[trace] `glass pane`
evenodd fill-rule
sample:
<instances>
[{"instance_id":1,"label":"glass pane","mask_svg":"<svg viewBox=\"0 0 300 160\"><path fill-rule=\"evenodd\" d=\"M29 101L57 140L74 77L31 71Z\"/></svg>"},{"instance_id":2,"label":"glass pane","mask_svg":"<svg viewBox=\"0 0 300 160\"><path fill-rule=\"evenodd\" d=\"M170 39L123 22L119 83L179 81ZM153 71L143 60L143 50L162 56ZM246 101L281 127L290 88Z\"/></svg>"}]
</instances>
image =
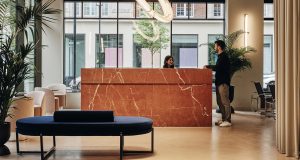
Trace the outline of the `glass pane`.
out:
<instances>
[{"instance_id":1,"label":"glass pane","mask_svg":"<svg viewBox=\"0 0 300 160\"><path fill-rule=\"evenodd\" d=\"M197 68L198 64L198 36L196 35L173 35L172 38L172 54L174 58L175 62L175 67L182 68Z\"/></svg>"},{"instance_id":2,"label":"glass pane","mask_svg":"<svg viewBox=\"0 0 300 160\"><path fill-rule=\"evenodd\" d=\"M188 3L173 3L172 5L174 17L176 19L187 19L188 17Z\"/></svg>"},{"instance_id":3,"label":"glass pane","mask_svg":"<svg viewBox=\"0 0 300 160\"><path fill-rule=\"evenodd\" d=\"M80 72L81 68L85 68L85 35L83 34L77 34L76 37L76 63L75 67L77 67L74 69L74 61L75 57L74 56L75 52L74 39L74 35L72 34L66 34L65 37L65 45L66 43L65 50L65 60L66 58L65 65L66 69L65 72L66 77L65 75L66 84L69 86L73 84L71 82L74 78L74 72L75 70L75 74L76 80L79 76L80 78Z\"/></svg>"},{"instance_id":4,"label":"glass pane","mask_svg":"<svg viewBox=\"0 0 300 160\"><path fill-rule=\"evenodd\" d=\"M26 57L26 61L30 62L30 64L29 68L31 69L31 74L30 72L28 76L31 77L25 80L24 81L24 92L27 93L34 90L34 78L35 74L34 73L35 69L34 62L34 51L33 51ZM30 44L32 41L33 43L32 35L29 39Z\"/></svg>"},{"instance_id":5,"label":"glass pane","mask_svg":"<svg viewBox=\"0 0 300 160\"><path fill-rule=\"evenodd\" d=\"M273 3L265 3L264 6L264 18L274 18L273 7Z\"/></svg>"},{"instance_id":6,"label":"glass pane","mask_svg":"<svg viewBox=\"0 0 300 160\"><path fill-rule=\"evenodd\" d=\"M104 18L117 18L117 3L115 2L109 3L111 2L102 2L101 5L101 17Z\"/></svg>"},{"instance_id":7,"label":"glass pane","mask_svg":"<svg viewBox=\"0 0 300 160\"><path fill-rule=\"evenodd\" d=\"M73 34L66 34L65 37L65 83L68 87L69 85L69 84L74 77L74 43L74 38Z\"/></svg>"},{"instance_id":8,"label":"glass pane","mask_svg":"<svg viewBox=\"0 0 300 160\"><path fill-rule=\"evenodd\" d=\"M190 3L190 12L191 10L190 18L193 19L205 19L206 17L206 3Z\"/></svg>"},{"instance_id":9,"label":"glass pane","mask_svg":"<svg viewBox=\"0 0 300 160\"><path fill-rule=\"evenodd\" d=\"M170 32L169 27L170 29L170 23L162 23L157 21L149 20L138 20L140 21L136 21L136 27L137 25L139 31L135 30L134 32L133 30L133 38L134 42L133 47L133 67L152 68L160 68L163 66L163 62L164 56L169 55L170 55L170 47L169 49L170 43ZM158 28L158 32L154 32L153 27L157 27Z\"/></svg>"},{"instance_id":10,"label":"glass pane","mask_svg":"<svg viewBox=\"0 0 300 160\"><path fill-rule=\"evenodd\" d=\"M223 19L224 17L224 4L222 3L208 3L207 6L207 18L210 19Z\"/></svg>"},{"instance_id":11,"label":"glass pane","mask_svg":"<svg viewBox=\"0 0 300 160\"><path fill-rule=\"evenodd\" d=\"M64 47L65 48L64 55L65 53L64 58L64 69L65 73L64 78L65 81L64 82L68 87L69 85L69 84L74 78L74 40L74 20L72 19L65 19L65 37L64 42L65 40Z\"/></svg>"},{"instance_id":12,"label":"glass pane","mask_svg":"<svg viewBox=\"0 0 300 160\"><path fill-rule=\"evenodd\" d=\"M208 47L208 64L211 65L215 65L217 61L218 56L217 55L214 50L214 48L212 48ZM208 43L213 43L220 38L220 35L213 34L209 34L208 37Z\"/></svg>"},{"instance_id":13,"label":"glass pane","mask_svg":"<svg viewBox=\"0 0 300 160\"><path fill-rule=\"evenodd\" d=\"M107 68L116 68L118 62L118 66L120 69L123 65L123 35L120 35L119 33L118 39L119 37L118 41L119 45L118 52L117 54L117 34L97 34L96 37L96 54L97 54L96 66L100 68L106 67ZM100 38L100 42L99 40Z\"/></svg>"},{"instance_id":14,"label":"glass pane","mask_svg":"<svg viewBox=\"0 0 300 160\"><path fill-rule=\"evenodd\" d=\"M273 49L272 36L270 35L265 35L264 38L264 74L269 74L273 72Z\"/></svg>"},{"instance_id":15,"label":"glass pane","mask_svg":"<svg viewBox=\"0 0 300 160\"><path fill-rule=\"evenodd\" d=\"M74 10L75 12L74 4L75 2L65 2L64 11L64 16L67 18L73 18L74 16ZM81 16L81 12L82 14L81 9L82 11L81 3L82 2L76 2L76 13L76 17L80 18Z\"/></svg>"},{"instance_id":16,"label":"glass pane","mask_svg":"<svg viewBox=\"0 0 300 160\"><path fill-rule=\"evenodd\" d=\"M99 4L101 3L91 2L84 2L83 5L83 17L90 18L98 18L99 16Z\"/></svg>"},{"instance_id":17,"label":"glass pane","mask_svg":"<svg viewBox=\"0 0 300 160\"><path fill-rule=\"evenodd\" d=\"M134 6L135 6L133 2L120 2L119 5L119 18L134 18Z\"/></svg>"},{"instance_id":18,"label":"glass pane","mask_svg":"<svg viewBox=\"0 0 300 160\"><path fill-rule=\"evenodd\" d=\"M148 18L148 17L146 13L142 7L141 9L141 7L137 2L136 4L136 17L139 18ZM153 2L149 2L148 1L149 5L153 6L155 4Z\"/></svg>"}]
</instances>

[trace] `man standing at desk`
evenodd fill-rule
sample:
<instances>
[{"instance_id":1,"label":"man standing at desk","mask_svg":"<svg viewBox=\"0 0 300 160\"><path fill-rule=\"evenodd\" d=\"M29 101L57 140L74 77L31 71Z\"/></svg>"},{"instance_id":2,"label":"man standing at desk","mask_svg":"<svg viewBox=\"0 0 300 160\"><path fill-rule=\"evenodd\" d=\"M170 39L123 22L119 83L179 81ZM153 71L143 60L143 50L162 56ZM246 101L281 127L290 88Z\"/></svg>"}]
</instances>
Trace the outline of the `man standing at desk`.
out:
<instances>
[{"instance_id":1,"label":"man standing at desk","mask_svg":"<svg viewBox=\"0 0 300 160\"><path fill-rule=\"evenodd\" d=\"M213 70L214 72L215 70L215 81L216 91L217 103L220 108L221 113L222 115L222 119L218 120L215 124L220 126L221 127L230 127L231 125L231 110L229 96L230 76L230 63L229 58L226 52L224 52L226 46L223 40L218 40L216 41L215 42L215 50L218 55L218 59L216 65L208 65L204 66L204 68L208 68Z\"/></svg>"}]
</instances>

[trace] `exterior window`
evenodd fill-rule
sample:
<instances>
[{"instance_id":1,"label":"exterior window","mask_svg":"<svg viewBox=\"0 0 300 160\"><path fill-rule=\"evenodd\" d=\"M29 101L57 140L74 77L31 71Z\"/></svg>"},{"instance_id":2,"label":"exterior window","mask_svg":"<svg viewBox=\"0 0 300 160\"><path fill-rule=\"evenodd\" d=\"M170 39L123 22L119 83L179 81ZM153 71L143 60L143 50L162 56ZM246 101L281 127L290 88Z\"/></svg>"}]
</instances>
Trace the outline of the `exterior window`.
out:
<instances>
[{"instance_id":1,"label":"exterior window","mask_svg":"<svg viewBox=\"0 0 300 160\"><path fill-rule=\"evenodd\" d=\"M177 35L172 35L172 40L173 38L172 45L172 56L174 57L175 61L175 67L184 68L197 68L198 64L198 35L183 35L175 34Z\"/></svg>"},{"instance_id":2,"label":"exterior window","mask_svg":"<svg viewBox=\"0 0 300 160\"><path fill-rule=\"evenodd\" d=\"M104 17L110 15L108 14L109 12L108 7L109 7L108 3L102 3L101 8L101 16L103 16Z\"/></svg>"},{"instance_id":3,"label":"exterior window","mask_svg":"<svg viewBox=\"0 0 300 160\"><path fill-rule=\"evenodd\" d=\"M192 17L194 16L194 4L191 4L190 6L190 10L188 4L189 3L177 3L176 8L176 17L188 17L188 15L189 13L191 18Z\"/></svg>"},{"instance_id":4,"label":"exterior window","mask_svg":"<svg viewBox=\"0 0 300 160\"><path fill-rule=\"evenodd\" d=\"M207 6L207 18L210 19L223 19L224 17L224 4L222 3L208 3Z\"/></svg>"},{"instance_id":5,"label":"exterior window","mask_svg":"<svg viewBox=\"0 0 300 160\"><path fill-rule=\"evenodd\" d=\"M185 16L184 11L184 5L186 4L180 3L177 4L176 15L178 17Z\"/></svg>"},{"instance_id":6,"label":"exterior window","mask_svg":"<svg viewBox=\"0 0 300 160\"><path fill-rule=\"evenodd\" d=\"M216 3L215 5L214 3L214 16L221 16L221 4Z\"/></svg>"},{"instance_id":7,"label":"exterior window","mask_svg":"<svg viewBox=\"0 0 300 160\"><path fill-rule=\"evenodd\" d=\"M156 53L152 55L152 54L150 50L146 48L142 48L142 46L138 44L134 41L133 44L133 67L150 68L159 68L161 65L161 53ZM136 35L134 33L133 38L134 40Z\"/></svg>"},{"instance_id":8,"label":"exterior window","mask_svg":"<svg viewBox=\"0 0 300 160\"><path fill-rule=\"evenodd\" d=\"M98 68L109 67L117 67L117 35L115 34L102 34L99 36L99 34L97 34L96 37L96 65ZM119 38L118 42L119 42L118 50L119 48L118 55L118 66L121 67L123 66L123 59L122 61L123 55L123 35L119 35L118 38ZM99 42L99 37L100 39L100 41Z\"/></svg>"},{"instance_id":9,"label":"exterior window","mask_svg":"<svg viewBox=\"0 0 300 160\"><path fill-rule=\"evenodd\" d=\"M98 11L99 3L83 3L83 16L86 17L98 17L99 9Z\"/></svg>"},{"instance_id":10,"label":"exterior window","mask_svg":"<svg viewBox=\"0 0 300 160\"><path fill-rule=\"evenodd\" d=\"M263 62L264 66L264 74L269 74L274 72L273 57L273 36L271 35L265 35L264 38L264 64Z\"/></svg>"},{"instance_id":11,"label":"exterior window","mask_svg":"<svg viewBox=\"0 0 300 160\"><path fill-rule=\"evenodd\" d=\"M217 56L218 57L216 53L213 52L212 48L208 47L208 64L211 65L215 65L217 60ZM220 36L221 35L215 34L208 34L208 43L214 43Z\"/></svg>"},{"instance_id":12,"label":"exterior window","mask_svg":"<svg viewBox=\"0 0 300 160\"><path fill-rule=\"evenodd\" d=\"M264 6L264 18L273 18L274 17L273 12L273 4L271 3L265 3Z\"/></svg>"},{"instance_id":13,"label":"exterior window","mask_svg":"<svg viewBox=\"0 0 300 160\"><path fill-rule=\"evenodd\" d=\"M132 2L120 2L119 5L119 18L134 18L134 11L135 11L134 7L134 3Z\"/></svg>"},{"instance_id":14,"label":"exterior window","mask_svg":"<svg viewBox=\"0 0 300 160\"><path fill-rule=\"evenodd\" d=\"M81 5L83 4L79 3L76 3L76 17L81 17Z\"/></svg>"},{"instance_id":15,"label":"exterior window","mask_svg":"<svg viewBox=\"0 0 300 160\"><path fill-rule=\"evenodd\" d=\"M190 17L194 17L194 4L190 4L190 8L189 11Z\"/></svg>"},{"instance_id":16,"label":"exterior window","mask_svg":"<svg viewBox=\"0 0 300 160\"><path fill-rule=\"evenodd\" d=\"M74 59L75 61L74 52L74 35L72 34L65 34L65 82L68 87L70 83L74 76L74 72L75 72L75 76L76 78L80 77L80 70L85 67L85 35L83 34L77 34L76 37L76 56L75 69L74 66Z\"/></svg>"},{"instance_id":17,"label":"exterior window","mask_svg":"<svg viewBox=\"0 0 300 160\"><path fill-rule=\"evenodd\" d=\"M74 2L67 2L69 3L65 3L65 8L64 13L65 11L65 17L72 18L70 17L74 17ZM81 3L76 3L76 17L81 17Z\"/></svg>"}]
</instances>

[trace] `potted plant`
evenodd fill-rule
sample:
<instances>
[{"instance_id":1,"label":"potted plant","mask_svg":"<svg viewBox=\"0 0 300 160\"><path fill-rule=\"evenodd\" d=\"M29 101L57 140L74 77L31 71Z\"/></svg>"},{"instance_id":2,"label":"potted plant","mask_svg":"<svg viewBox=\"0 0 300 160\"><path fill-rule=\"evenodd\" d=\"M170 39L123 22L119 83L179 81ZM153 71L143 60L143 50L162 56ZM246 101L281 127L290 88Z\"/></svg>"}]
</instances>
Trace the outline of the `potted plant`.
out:
<instances>
[{"instance_id":1,"label":"potted plant","mask_svg":"<svg viewBox=\"0 0 300 160\"><path fill-rule=\"evenodd\" d=\"M23 6L19 6L15 1L7 0L1 0L0 5L0 156L10 154L9 149L4 145L10 137L10 124L4 120L9 116L14 116L9 113L10 107L13 101L13 99L17 94L18 89L24 81L26 79L30 78L30 74L32 70L31 61L27 56L37 47L42 47L37 45L33 42L29 42L28 37L31 35L33 38L35 34L42 34L34 31L35 21L39 21L44 25L44 21L53 22L55 19L44 15L49 14L56 14L60 12L60 10L50 8L50 5L56 0L49 0L41 5L37 4L31 5L31 1ZM18 37L26 37L24 43L16 44ZM18 12L18 16L14 15ZM40 41L39 39L34 42Z\"/></svg>"},{"instance_id":2,"label":"potted plant","mask_svg":"<svg viewBox=\"0 0 300 160\"><path fill-rule=\"evenodd\" d=\"M225 42L226 46L225 52L227 53L230 61L231 66L230 75L230 81L236 72L247 70L245 69L251 69L252 67L251 61L246 56L246 54L251 53L256 51L257 50L252 47L248 46L236 48L234 45L235 43L241 35L246 34L243 30L239 30L234 32L227 35L221 35L215 40L222 40ZM212 43L208 43L209 51L210 63L214 64L216 61L215 57L216 54L214 48L215 45L213 41ZM233 101L234 93L234 86L230 86L230 93L229 98L231 103ZM234 111L233 109L232 107L232 111Z\"/></svg>"}]
</instances>

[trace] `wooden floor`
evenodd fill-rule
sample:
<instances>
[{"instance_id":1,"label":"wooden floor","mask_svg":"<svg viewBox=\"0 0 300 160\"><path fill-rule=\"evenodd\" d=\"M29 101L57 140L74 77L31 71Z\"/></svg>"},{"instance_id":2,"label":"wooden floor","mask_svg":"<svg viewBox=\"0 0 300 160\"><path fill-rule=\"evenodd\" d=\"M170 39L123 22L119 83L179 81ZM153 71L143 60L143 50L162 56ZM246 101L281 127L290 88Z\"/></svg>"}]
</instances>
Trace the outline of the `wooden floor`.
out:
<instances>
[{"instance_id":1,"label":"wooden floor","mask_svg":"<svg viewBox=\"0 0 300 160\"><path fill-rule=\"evenodd\" d=\"M140 159L149 160L277 160L281 160L292 159L278 153L275 147L275 120L270 118L263 118L256 113L238 112L232 116L233 124L232 128L219 128L217 125L210 128L155 128L155 154L133 155L127 156L123 159L134 160ZM57 137L57 151L48 159L64 160L62 159L75 160L119 160L119 137ZM129 137L125 137L125 149L136 149L145 150L150 147L150 134L148 135ZM13 154L4 157L0 157L0 159L15 160L37 160L41 158L38 154L24 155L20 156L16 154L15 142L8 142L7 145ZM39 139L36 137L29 137L29 140L21 142L21 148L29 150L39 149ZM46 148L49 148L52 143L51 137L45 138ZM214 122L219 115L214 113L213 118Z\"/></svg>"}]
</instances>

